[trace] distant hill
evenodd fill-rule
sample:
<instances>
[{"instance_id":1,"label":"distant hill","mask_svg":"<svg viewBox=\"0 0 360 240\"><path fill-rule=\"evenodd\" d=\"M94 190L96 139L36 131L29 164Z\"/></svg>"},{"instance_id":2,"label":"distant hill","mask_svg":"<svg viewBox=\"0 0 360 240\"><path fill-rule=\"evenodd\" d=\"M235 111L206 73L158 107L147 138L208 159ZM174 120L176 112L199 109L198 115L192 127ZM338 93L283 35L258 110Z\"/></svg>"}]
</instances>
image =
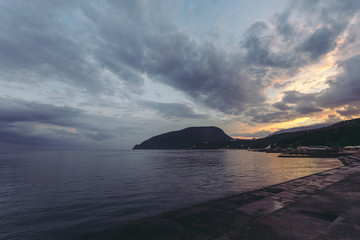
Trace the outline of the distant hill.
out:
<instances>
[{"instance_id":1,"label":"distant hill","mask_svg":"<svg viewBox=\"0 0 360 240\"><path fill-rule=\"evenodd\" d=\"M283 129L275 132L269 135L268 137L271 136L280 134L285 133L295 132L309 130L317 129L329 126L335 124L333 123L328 123L324 124L325 123L321 124L317 124L306 126L296 127L287 129Z\"/></svg>"},{"instance_id":2,"label":"distant hill","mask_svg":"<svg viewBox=\"0 0 360 240\"><path fill-rule=\"evenodd\" d=\"M226 134L223 130L217 127L190 127L185 129L177 131L174 131L155 136L145 141L138 145L135 145L133 149L188 149L195 148L199 145L205 145L208 143L214 143L212 142L220 143L233 140L232 138Z\"/></svg>"},{"instance_id":3,"label":"distant hill","mask_svg":"<svg viewBox=\"0 0 360 240\"><path fill-rule=\"evenodd\" d=\"M248 141L244 140L236 142L228 142L227 145L231 148L263 148L269 145L277 146L283 148L294 146L292 147L301 146L320 146L341 147L349 145L360 145L360 119L354 119L352 120L343 121L326 127L311 130L307 130L292 132L283 133L269 136L264 138ZM227 147L224 143L221 147Z\"/></svg>"},{"instance_id":4,"label":"distant hill","mask_svg":"<svg viewBox=\"0 0 360 240\"><path fill-rule=\"evenodd\" d=\"M335 147L337 146L360 145L360 119L354 119L352 120L344 121L334 124L330 126L317 129L313 130L302 131L286 135L282 139L277 142L279 146L291 146L289 145L298 146L318 146L323 145Z\"/></svg>"}]
</instances>

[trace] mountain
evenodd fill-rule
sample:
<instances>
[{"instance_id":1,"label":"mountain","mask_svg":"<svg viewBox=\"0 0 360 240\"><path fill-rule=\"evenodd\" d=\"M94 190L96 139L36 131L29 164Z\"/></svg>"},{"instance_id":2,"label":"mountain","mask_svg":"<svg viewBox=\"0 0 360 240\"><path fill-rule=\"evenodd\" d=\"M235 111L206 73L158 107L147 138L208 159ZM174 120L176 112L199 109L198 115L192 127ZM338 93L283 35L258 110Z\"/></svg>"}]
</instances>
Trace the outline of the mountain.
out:
<instances>
[{"instance_id":1,"label":"mountain","mask_svg":"<svg viewBox=\"0 0 360 240\"><path fill-rule=\"evenodd\" d=\"M170 132L155 136L145 141L138 145L135 145L133 149L190 149L195 148L199 145L205 145L208 143L210 144L215 142L219 143L233 140L230 136L228 136L221 128L210 126L212 127L190 127L182 130ZM208 148L213 148L212 146Z\"/></svg>"},{"instance_id":2,"label":"mountain","mask_svg":"<svg viewBox=\"0 0 360 240\"><path fill-rule=\"evenodd\" d=\"M287 129L283 129L275 132L269 135L268 137L271 136L280 134L285 133L295 132L309 130L317 129L329 126L335 123L323 123L321 124L317 124L306 126L296 127Z\"/></svg>"},{"instance_id":3,"label":"mountain","mask_svg":"<svg viewBox=\"0 0 360 240\"><path fill-rule=\"evenodd\" d=\"M278 145L281 146L319 146L324 145L334 147L344 146L351 145L360 145L360 119L349 120L340 122L327 127L325 127L313 130L303 131L287 135L282 140L278 141Z\"/></svg>"},{"instance_id":4,"label":"mountain","mask_svg":"<svg viewBox=\"0 0 360 240\"><path fill-rule=\"evenodd\" d=\"M264 148L269 145L271 145L283 148L289 147L304 146L320 146L339 147L343 147L349 145L360 145L360 118L356 119L344 121L325 127L311 130L307 130L292 132L283 133L269 136L264 138L258 139L251 141L229 142L228 144L230 148ZM223 143L220 147L224 147Z\"/></svg>"}]
</instances>

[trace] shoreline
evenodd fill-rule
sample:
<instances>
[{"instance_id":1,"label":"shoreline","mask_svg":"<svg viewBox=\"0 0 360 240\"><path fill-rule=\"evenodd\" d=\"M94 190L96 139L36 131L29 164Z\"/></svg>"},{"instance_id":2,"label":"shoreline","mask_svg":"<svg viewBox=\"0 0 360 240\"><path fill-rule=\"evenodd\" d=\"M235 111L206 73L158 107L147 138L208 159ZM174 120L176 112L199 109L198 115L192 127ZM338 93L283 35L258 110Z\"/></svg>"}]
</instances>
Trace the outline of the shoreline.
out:
<instances>
[{"instance_id":1,"label":"shoreline","mask_svg":"<svg viewBox=\"0 0 360 240\"><path fill-rule=\"evenodd\" d=\"M315 237L321 233L325 227L337 219L342 213L317 213L317 209L307 210L304 213L311 213L310 217L315 224L324 226L318 226L312 234L307 233L303 235L294 229L294 233L288 232L288 238L281 238L287 230L286 226L281 227L281 222L285 223L281 218L272 216L300 204L305 200L310 199L345 180L350 180L354 173L360 173L360 157L350 156L339 160L345 165L317 173L266 187L206 202L160 214L96 233L77 238L78 240L105 239L224 239L232 239L239 236L252 237L244 239L298 239L294 236L300 235L304 237ZM274 234L278 237L273 238L263 235L259 238L252 236L259 227L265 227L265 234ZM299 218L309 218L308 214L301 213L295 212L289 221ZM346 204L342 204L340 198L338 209L343 209ZM359 196L355 190L354 197ZM301 227L302 222L298 222Z\"/></svg>"}]
</instances>

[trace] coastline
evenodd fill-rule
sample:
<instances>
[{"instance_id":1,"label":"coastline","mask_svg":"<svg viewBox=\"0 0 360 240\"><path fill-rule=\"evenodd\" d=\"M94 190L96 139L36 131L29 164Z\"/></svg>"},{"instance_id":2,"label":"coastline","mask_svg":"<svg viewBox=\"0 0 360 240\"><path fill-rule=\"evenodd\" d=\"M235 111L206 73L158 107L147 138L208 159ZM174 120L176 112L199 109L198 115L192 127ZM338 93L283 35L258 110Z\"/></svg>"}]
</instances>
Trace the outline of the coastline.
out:
<instances>
[{"instance_id":1,"label":"coastline","mask_svg":"<svg viewBox=\"0 0 360 240\"><path fill-rule=\"evenodd\" d=\"M102 239L243 239L313 239L321 235L328 234L325 229L332 229L342 222L338 219L345 214L352 214L345 211L354 207L354 203L360 200L359 186L360 182L360 157L351 156L341 160L344 165L339 167L252 191L238 194L161 214L148 218L141 219L131 223L75 239L81 240Z\"/></svg>"}]
</instances>

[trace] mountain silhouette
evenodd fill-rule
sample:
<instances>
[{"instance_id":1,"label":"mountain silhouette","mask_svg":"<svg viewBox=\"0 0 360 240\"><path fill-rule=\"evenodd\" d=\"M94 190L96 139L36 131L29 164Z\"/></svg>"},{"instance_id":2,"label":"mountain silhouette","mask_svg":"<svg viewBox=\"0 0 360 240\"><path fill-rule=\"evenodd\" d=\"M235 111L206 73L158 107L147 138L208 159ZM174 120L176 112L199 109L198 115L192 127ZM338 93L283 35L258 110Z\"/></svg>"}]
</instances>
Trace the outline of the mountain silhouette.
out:
<instances>
[{"instance_id":1,"label":"mountain silhouette","mask_svg":"<svg viewBox=\"0 0 360 240\"><path fill-rule=\"evenodd\" d=\"M135 145L133 149L190 149L195 148L200 145L205 145L208 143L217 142L217 143L229 141L233 139L226 134L223 130L217 127L209 126L211 127L192 127L186 128L182 130L170 132L155 136L145 141L138 145Z\"/></svg>"}]
</instances>

